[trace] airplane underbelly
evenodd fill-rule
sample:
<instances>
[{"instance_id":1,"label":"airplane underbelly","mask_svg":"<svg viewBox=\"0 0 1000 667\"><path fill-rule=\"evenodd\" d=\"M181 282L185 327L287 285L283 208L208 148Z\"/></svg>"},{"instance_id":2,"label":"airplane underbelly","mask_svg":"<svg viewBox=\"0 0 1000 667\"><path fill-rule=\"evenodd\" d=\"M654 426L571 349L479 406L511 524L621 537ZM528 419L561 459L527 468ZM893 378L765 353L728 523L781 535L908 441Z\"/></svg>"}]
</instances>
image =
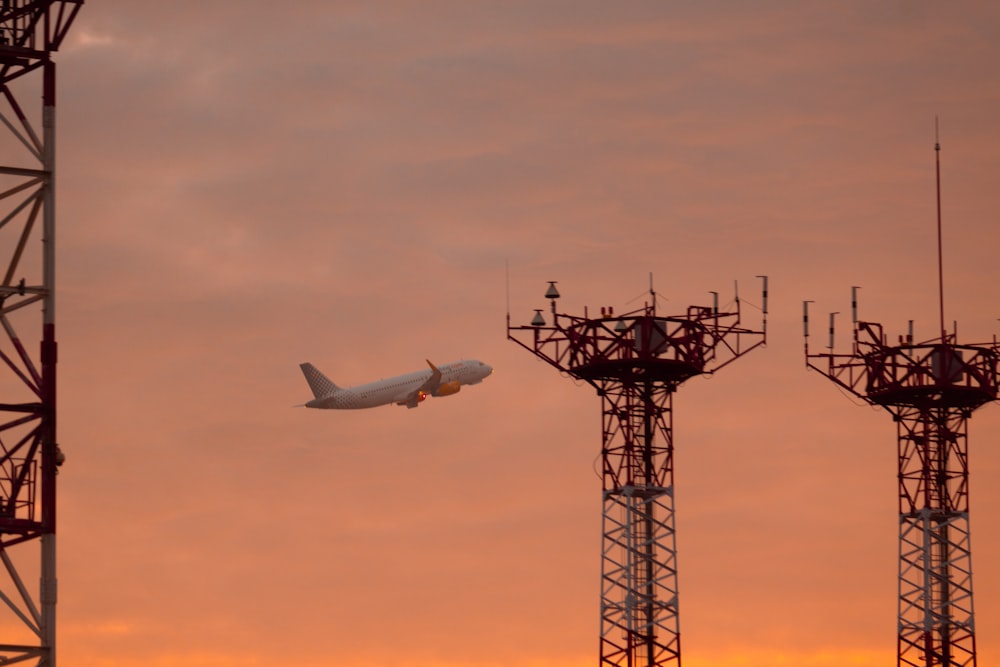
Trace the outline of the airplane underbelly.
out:
<instances>
[{"instance_id":1,"label":"airplane underbelly","mask_svg":"<svg viewBox=\"0 0 1000 667\"><path fill-rule=\"evenodd\" d=\"M363 397L353 393L345 391L335 397L336 407L340 409L360 409L368 406L364 404Z\"/></svg>"}]
</instances>

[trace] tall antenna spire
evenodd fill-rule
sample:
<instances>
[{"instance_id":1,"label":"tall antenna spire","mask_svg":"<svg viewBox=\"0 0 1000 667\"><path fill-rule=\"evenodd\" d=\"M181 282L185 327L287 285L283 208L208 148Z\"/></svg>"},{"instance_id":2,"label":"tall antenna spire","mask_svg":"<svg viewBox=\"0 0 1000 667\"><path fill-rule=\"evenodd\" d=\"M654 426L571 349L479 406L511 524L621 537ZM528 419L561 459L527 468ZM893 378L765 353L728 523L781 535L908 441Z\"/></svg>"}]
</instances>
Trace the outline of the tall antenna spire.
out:
<instances>
[{"instance_id":1,"label":"tall antenna spire","mask_svg":"<svg viewBox=\"0 0 1000 667\"><path fill-rule=\"evenodd\" d=\"M942 343L946 342L946 335L944 312L943 262L942 224L941 201L940 156L940 148L939 137L938 118L936 115L935 120L935 144L936 178L937 221L939 284L939 308L941 337Z\"/></svg>"}]
</instances>

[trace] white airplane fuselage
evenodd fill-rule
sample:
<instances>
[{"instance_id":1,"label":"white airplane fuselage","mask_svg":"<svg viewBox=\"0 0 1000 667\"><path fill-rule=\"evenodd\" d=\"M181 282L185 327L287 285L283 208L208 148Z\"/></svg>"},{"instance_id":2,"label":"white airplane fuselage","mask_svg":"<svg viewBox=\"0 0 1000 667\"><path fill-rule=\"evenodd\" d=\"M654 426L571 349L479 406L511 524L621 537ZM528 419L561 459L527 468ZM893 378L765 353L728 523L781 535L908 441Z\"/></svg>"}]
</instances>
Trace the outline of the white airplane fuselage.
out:
<instances>
[{"instance_id":1,"label":"white airplane fuselage","mask_svg":"<svg viewBox=\"0 0 1000 667\"><path fill-rule=\"evenodd\" d=\"M299 365L314 394L314 399L306 403L304 407L324 409L361 409L390 404L404 405L413 409L429 396L447 396L458 392L463 385L477 384L494 372L492 367L477 360L462 360L435 367L429 360L427 369L352 387L340 388L309 363Z\"/></svg>"}]
</instances>

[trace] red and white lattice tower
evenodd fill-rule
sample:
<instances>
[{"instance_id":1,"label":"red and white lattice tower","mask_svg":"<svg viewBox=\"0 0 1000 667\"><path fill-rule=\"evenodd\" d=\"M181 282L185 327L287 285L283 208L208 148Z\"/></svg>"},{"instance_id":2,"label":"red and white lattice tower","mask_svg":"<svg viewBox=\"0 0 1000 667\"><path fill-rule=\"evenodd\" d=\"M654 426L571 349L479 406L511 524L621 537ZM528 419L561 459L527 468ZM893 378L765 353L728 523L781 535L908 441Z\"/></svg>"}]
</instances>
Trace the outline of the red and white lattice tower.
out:
<instances>
[{"instance_id":1,"label":"red and white lattice tower","mask_svg":"<svg viewBox=\"0 0 1000 667\"><path fill-rule=\"evenodd\" d=\"M0 325L0 477L0 665L21 662L47 667L56 665L55 636L56 574L56 472L63 458L56 441L55 239L55 64L52 59L84 1L0 0L0 118L3 122L0 144Z\"/></svg>"},{"instance_id":2,"label":"red and white lattice tower","mask_svg":"<svg viewBox=\"0 0 1000 667\"><path fill-rule=\"evenodd\" d=\"M854 395L889 412L898 426L899 542L897 666L918 667L973 667L977 664L973 604L969 513L968 420L977 408L997 399L999 346L996 340L986 344L959 345L956 334L945 332L942 291L940 336L921 342L914 342L912 330L890 345L880 325L857 320L857 288L853 289L853 344L850 354L834 354L833 314L830 318L828 353L809 353L808 301L804 307L806 363ZM940 256L940 162L938 158L938 227ZM943 285L939 262L939 285Z\"/></svg>"},{"instance_id":3,"label":"red and white lattice tower","mask_svg":"<svg viewBox=\"0 0 1000 667\"><path fill-rule=\"evenodd\" d=\"M600 666L624 667L681 666L674 509L673 428L673 394L684 381L694 376L712 373L766 342L767 278L762 276L764 324L759 332L741 327L739 298L730 312L720 312L717 305L711 307L691 306L684 315L664 316L657 314L655 292L650 303L634 311L615 316L610 308L602 310L600 317L566 315L556 311L557 289L551 282L545 297L551 299L551 325L538 310L530 326L511 327L508 313L508 338L556 368L595 387L602 403L603 528L601 582Z\"/></svg>"}]
</instances>

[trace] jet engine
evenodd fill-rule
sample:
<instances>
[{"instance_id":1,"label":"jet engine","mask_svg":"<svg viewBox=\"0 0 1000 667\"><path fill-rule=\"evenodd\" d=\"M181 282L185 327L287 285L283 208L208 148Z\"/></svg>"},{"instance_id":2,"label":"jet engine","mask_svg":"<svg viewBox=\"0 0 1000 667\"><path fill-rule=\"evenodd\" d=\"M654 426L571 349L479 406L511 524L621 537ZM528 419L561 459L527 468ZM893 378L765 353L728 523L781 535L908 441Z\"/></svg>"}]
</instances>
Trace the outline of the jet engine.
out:
<instances>
[{"instance_id":1,"label":"jet engine","mask_svg":"<svg viewBox=\"0 0 1000 667\"><path fill-rule=\"evenodd\" d=\"M419 403L425 401L428 395L425 391L418 391L411 401L404 400L398 401L397 400L396 405L404 405L408 408L416 408Z\"/></svg>"},{"instance_id":2,"label":"jet engine","mask_svg":"<svg viewBox=\"0 0 1000 667\"><path fill-rule=\"evenodd\" d=\"M459 381L451 381L440 385L434 393L434 396L448 396L459 392L461 385Z\"/></svg>"}]
</instances>

